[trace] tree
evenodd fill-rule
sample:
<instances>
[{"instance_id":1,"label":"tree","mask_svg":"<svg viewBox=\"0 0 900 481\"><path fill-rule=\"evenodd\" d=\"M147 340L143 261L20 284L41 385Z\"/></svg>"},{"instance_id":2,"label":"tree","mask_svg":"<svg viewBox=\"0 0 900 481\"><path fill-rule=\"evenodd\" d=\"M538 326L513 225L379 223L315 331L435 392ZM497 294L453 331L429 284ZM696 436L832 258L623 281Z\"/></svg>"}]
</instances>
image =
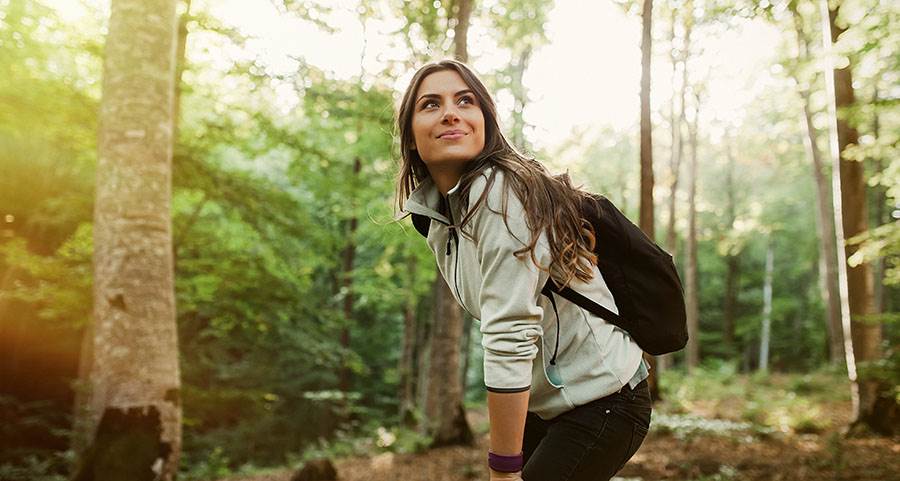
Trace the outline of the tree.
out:
<instances>
[{"instance_id":1,"label":"tree","mask_svg":"<svg viewBox=\"0 0 900 481\"><path fill-rule=\"evenodd\" d=\"M652 0L643 0L642 15L642 38L641 47L642 59L641 78L640 151L640 206L639 223L641 228L650 239L655 240L654 201L653 195L654 181L652 151L652 132L650 96L651 73L652 35ZM651 368L649 380L650 391L652 399L659 399L660 395L658 387L657 366L656 357L645 354L645 358L649 363Z\"/></svg>"},{"instance_id":2,"label":"tree","mask_svg":"<svg viewBox=\"0 0 900 481\"><path fill-rule=\"evenodd\" d=\"M797 39L798 52L793 75L798 85L798 94L801 99L803 111L803 124L806 134L804 139L816 187L817 225L819 234L820 272L823 298L826 304L827 320L826 326L829 340L829 355L833 364L844 360L843 341L840 313L840 303L835 262L837 257L834 234L834 217L830 207L831 194L824 171L825 166L818 144L818 132L814 124L811 103L811 92L810 83L801 73L801 69L812 60L811 49L812 42L806 30L803 17L797 7L796 2L789 2L788 7L791 14Z\"/></svg>"},{"instance_id":3,"label":"tree","mask_svg":"<svg viewBox=\"0 0 900 481\"><path fill-rule=\"evenodd\" d=\"M430 347L429 364L425 402L425 430L432 436L432 445L437 446L453 444L471 444L474 438L465 416L463 401L464 390L462 384L463 379L460 373L463 331L467 329L461 307L457 304L449 287L444 279L439 274L434 280L434 293L435 297L434 320L429 343ZM454 35L465 37L467 31L472 9L472 0L460 0L454 3ZM455 36L454 58L462 62L468 62L468 52L466 40Z\"/></svg>"},{"instance_id":4,"label":"tree","mask_svg":"<svg viewBox=\"0 0 900 481\"><path fill-rule=\"evenodd\" d=\"M846 269L845 276L848 312L842 314L850 382L854 388L854 425L867 427L877 432L891 432L895 428L890 424L896 415L896 402L889 393L891 389L868 372L857 372L857 363L874 363L881 359L881 324L867 319L875 313L873 279L869 261L847 266L843 263L860 248L857 243L846 243L841 260L841 270ZM832 174L838 177L835 190L840 192L840 202L835 209L835 216L840 215L841 229L837 229L838 242L864 233L868 228L866 181L863 163L846 157L846 148L859 143L859 132L847 117L848 111L856 104L852 76L852 62L848 60L848 64L842 68L832 68L828 96L832 98L832 155L835 166ZM839 20L841 5L822 2L824 40L828 52L847 29ZM893 410L893 414L886 416L885 410ZM846 343L847 338L852 339L852 346Z\"/></svg>"},{"instance_id":5,"label":"tree","mask_svg":"<svg viewBox=\"0 0 900 481\"><path fill-rule=\"evenodd\" d=\"M774 263L774 248L772 240L770 239L766 248L765 278L763 292L763 308L760 339L759 354L759 362L758 369L763 372L768 372L772 310L772 291Z\"/></svg>"},{"instance_id":6,"label":"tree","mask_svg":"<svg viewBox=\"0 0 900 481\"><path fill-rule=\"evenodd\" d=\"M688 201L689 206L688 219L688 232L686 250L685 271L686 275L685 290L687 323L689 339L686 349L686 363L689 370L699 365L699 288L697 266L697 225L696 200L698 169L698 137L700 102L700 94L695 85L693 115L688 124L688 139L691 150L688 179L689 188Z\"/></svg>"},{"instance_id":7,"label":"tree","mask_svg":"<svg viewBox=\"0 0 900 481\"><path fill-rule=\"evenodd\" d=\"M112 3L104 66L94 223L94 314L90 355L81 361L89 364L89 392L86 412L87 444L80 454L73 480L163 479L171 480L175 478L181 445L181 419L179 363L175 309L170 205L175 55L177 23L174 0L116 0Z\"/></svg>"}]
</instances>

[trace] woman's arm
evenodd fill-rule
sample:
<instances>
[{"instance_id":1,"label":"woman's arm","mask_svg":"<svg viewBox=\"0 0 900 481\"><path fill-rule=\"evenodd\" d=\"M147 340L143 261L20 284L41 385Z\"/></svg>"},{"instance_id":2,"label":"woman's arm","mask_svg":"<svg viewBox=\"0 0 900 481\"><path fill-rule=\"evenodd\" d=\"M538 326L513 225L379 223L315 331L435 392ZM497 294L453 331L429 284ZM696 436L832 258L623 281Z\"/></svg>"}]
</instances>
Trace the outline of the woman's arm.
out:
<instances>
[{"instance_id":1,"label":"woman's arm","mask_svg":"<svg viewBox=\"0 0 900 481\"><path fill-rule=\"evenodd\" d=\"M495 454L511 456L519 455L522 451L525 420L527 412L529 396L529 391L514 393L506 393L488 392L487 397L490 425L490 451ZM503 473L492 471L491 478L495 480L514 480L521 479L519 473Z\"/></svg>"},{"instance_id":2,"label":"woman's arm","mask_svg":"<svg viewBox=\"0 0 900 481\"><path fill-rule=\"evenodd\" d=\"M522 450L524 427L528 406L529 390L517 393L504 393L488 392L487 397L490 422L490 449L493 453L510 456L519 454Z\"/></svg>"},{"instance_id":3,"label":"woman's arm","mask_svg":"<svg viewBox=\"0 0 900 481\"><path fill-rule=\"evenodd\" d=\"M532 365L538 350L536 343L542 334L541 322L543 311L538 302L541 289L549 275L537 267L528 255L518 259L514 254L530 236L523 209L515 193L509 190L507 220L497 211L502 211L502 190L506 188L499 174L484 203L472 217L482 278L480 294L482 344L484 348L484 371L490 421L490 450L496 455L515 456L521 453L532 373ZM473 184L470 194L470 203L479 196L486 186L480 177ZM540 243L535 256L545 264L549 264L549 249ZM519 475L491 471L493 480L519 480Z\"/></svg>"}]
</instances>

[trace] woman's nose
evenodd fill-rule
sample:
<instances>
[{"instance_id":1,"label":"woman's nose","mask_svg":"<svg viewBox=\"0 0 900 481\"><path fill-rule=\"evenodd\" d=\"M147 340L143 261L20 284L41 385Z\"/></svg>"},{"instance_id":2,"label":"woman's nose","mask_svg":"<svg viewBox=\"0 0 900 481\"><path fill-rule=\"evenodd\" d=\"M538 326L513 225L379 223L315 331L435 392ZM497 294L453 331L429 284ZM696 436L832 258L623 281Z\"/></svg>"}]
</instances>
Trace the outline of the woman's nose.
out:
<instances>
[{"instance_id":1,"label":"woman's nose","mask_svg":"<svg viewBox=\"0 0 900 481\"><path fill-rule=\"evenodd\" d=\"M451 105L443 112L442 122L447 123L451 122L459 118L458 113L455 108L456 107Z\"/></svg>"}]
</instances>

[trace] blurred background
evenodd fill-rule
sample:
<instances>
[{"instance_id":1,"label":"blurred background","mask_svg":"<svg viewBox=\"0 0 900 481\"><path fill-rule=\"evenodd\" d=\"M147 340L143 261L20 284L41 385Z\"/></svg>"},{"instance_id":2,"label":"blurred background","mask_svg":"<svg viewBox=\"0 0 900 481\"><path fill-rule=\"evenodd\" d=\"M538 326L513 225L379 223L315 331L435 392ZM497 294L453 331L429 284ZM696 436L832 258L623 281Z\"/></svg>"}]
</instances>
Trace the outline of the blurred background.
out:
<instances>
[{"instance_id":1,"label":"blurred background","mask_svg":"<svg viewBox=\"0 0 900 481\"><path fill-rule=\"evenodd\" d=\"M104 89L104 76L157 73L103 61L109 51L160 51L172 94L163 97L171 151L169 215L177 343L170 355L180 370L180 479L209 479L295 467L314 457L439 456L428 449L445 444L479 445L485 432L479 325L461 314L438 279L432 254L408 221L394 222L397 160L394 119L398 101L416 68L428 61L456 56L475 68L496 98L506 135L516 146L591 191L605 194L638 224L642 187L652 186L654 211L649 225L658 244L673 254L685 285L692 338L687 350L655 360L658 404L650 439L625 473L639 479L772 479L777 468L753 464L808 443L797 479L888 479L897 475L900 360L897 349L900 302L900 109L900 8L896 2L792 0L555 1L549 0L154 0L147 15L119 0L121 29L110 28L111 2L95 0L0 0L0 479L65 479L92 441L78 434L79 418L98 373L93 354L95 224L117 195L99 196L98 154L111 153L116 117ZM479 449L473 447L472 467L439 479L486 479ZM642 153L642 95L653 135ZM117 110L140 117L146 105L137 96ZM158 30L172 48L157 50L147 27ZM684 444L696 442L695 456L715 460L698 464ZM653 182L641 168L642 159L652 161ZM675 457L656 465L646 452ZM144 339L129 336L116 342L139 345ZM837 217L834 186L842 186Z\"/></svg>"}]
</instances>

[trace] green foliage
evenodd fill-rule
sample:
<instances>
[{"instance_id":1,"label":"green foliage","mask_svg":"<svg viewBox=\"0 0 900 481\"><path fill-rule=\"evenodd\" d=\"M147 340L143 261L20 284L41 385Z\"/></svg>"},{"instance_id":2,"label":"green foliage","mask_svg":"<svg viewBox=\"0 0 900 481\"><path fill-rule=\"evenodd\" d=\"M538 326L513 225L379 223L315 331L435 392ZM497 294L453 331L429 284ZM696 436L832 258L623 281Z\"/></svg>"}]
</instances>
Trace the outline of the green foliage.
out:
<instances>
[{"instance_id":1,"label":"green foliage","mask_svg":"<svg viewBox=\"0 0 900 481\"><path fill-rule=\"evenodd\" d=\"M752 375L738 374L734 363L707 362L689 375L676 371L667 371L661 381L664 402L661 408L661 415L654 414L654 423L659 423L659 431L683 437L714 433L745 439L740 436L770 436L777 433L820 433L832 427L824 413L831 405L849 400L849 388L845 373L828 369L800 375L780 375L759 373ZM842 385L847 386L842 393L834 387Z\"/></svg>"}]
</instances>

